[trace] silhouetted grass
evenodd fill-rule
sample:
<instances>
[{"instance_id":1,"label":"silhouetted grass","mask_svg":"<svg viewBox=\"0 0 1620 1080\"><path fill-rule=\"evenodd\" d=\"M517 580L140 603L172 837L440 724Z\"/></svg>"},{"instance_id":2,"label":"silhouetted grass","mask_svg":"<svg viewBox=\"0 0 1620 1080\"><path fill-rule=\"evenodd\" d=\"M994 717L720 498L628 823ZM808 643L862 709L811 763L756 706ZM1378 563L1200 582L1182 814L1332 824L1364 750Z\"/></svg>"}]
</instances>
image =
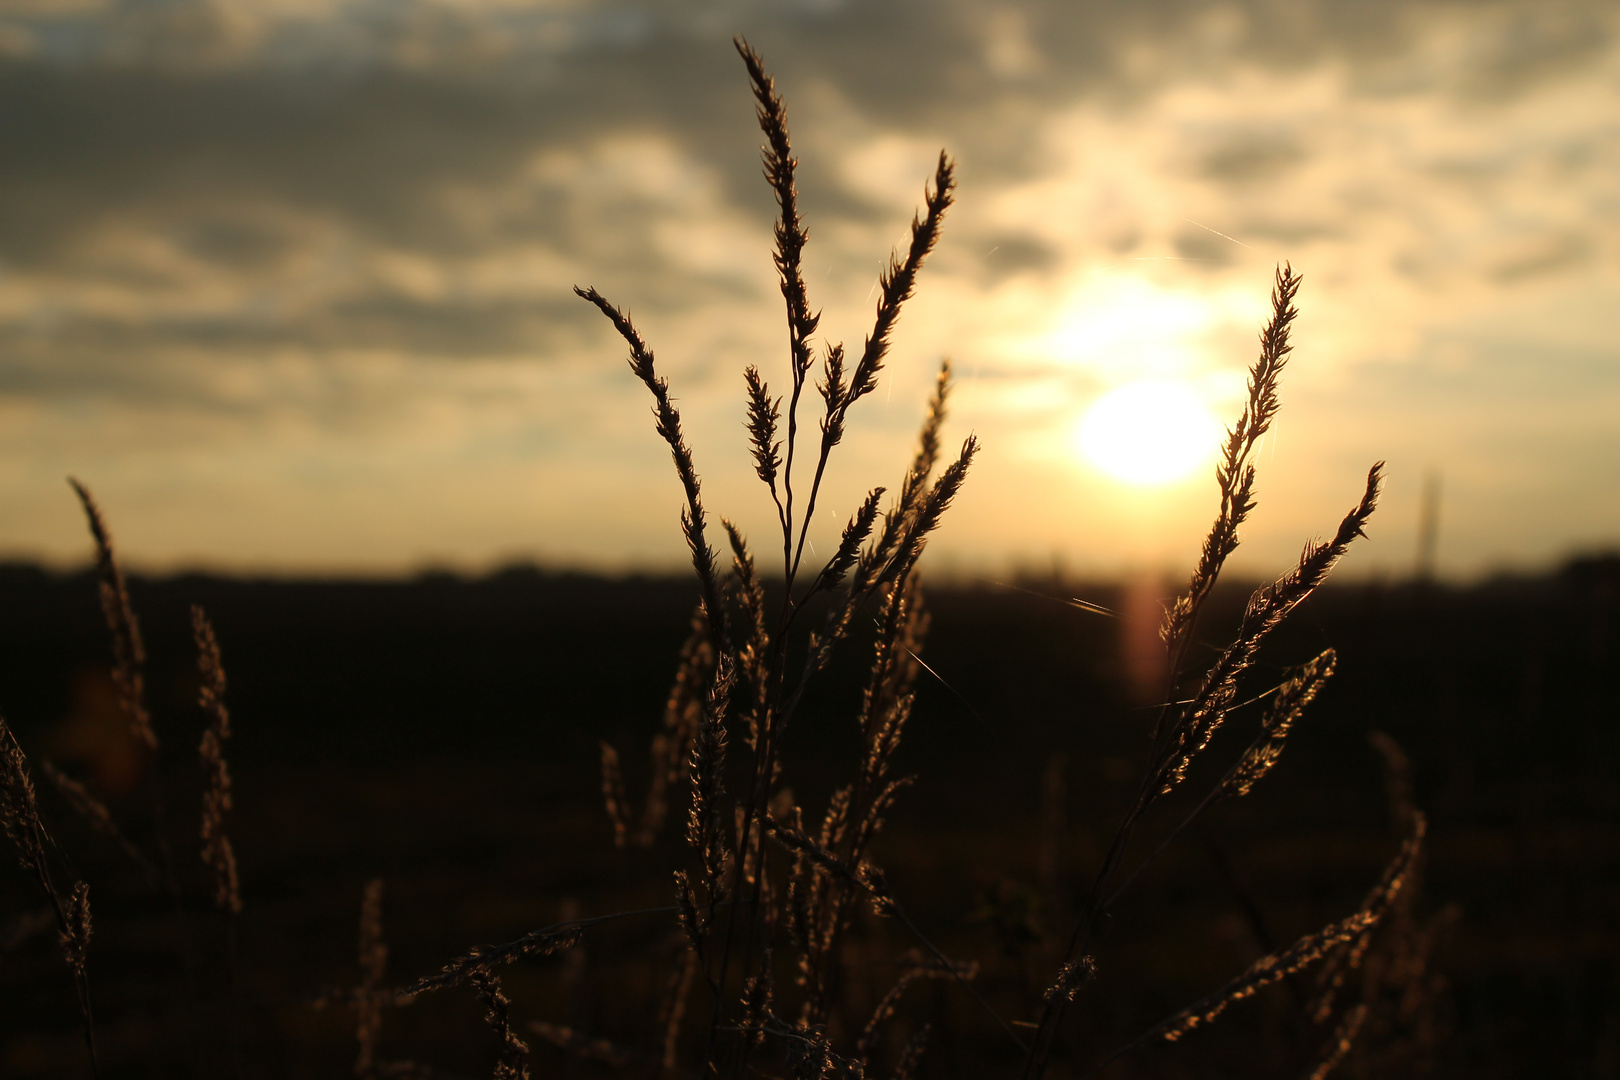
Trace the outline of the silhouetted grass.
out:
<instances>
[{"instance_id":1,"label":"silhouetted grass","mask_svg":"<svg viewBox=\"0 0 1620 1080\"><path fill-rule=\"evenodd\" d=\"M1184 592L1167 605L1162 631L1168 674L1161 703L1131 716L1140 739L1122 739L1094 790L1069 794L1091 772L1003 730L1021 687L997 698L948 681L924 659L933 626L918 565L981 449L971 435L940 468L951 381L945 364L893 494L878 486L850 512L838 546L821 566L802 564L826 466L890 356L892 334L954 198L954 164L942 152L905 248L881 274L873 321L857 354L812 340L821 327L799 267L807 239L784 103L757 54L738 41L765 138L764 171L779 206L774 255L787 314L787 391L775 397L763 368L745 370L743 407L754 470L777 512L767 571L740 530L721 518L730 565L716 551L697 458L652 350L623 311L592 288L579 289L623 338L686 497L679 524L692 556L697 601L645 768L630 769L613 739L600 745L604 851L578 852L579 810L548 818L533 805L457 810L472 781L447 754L392 788L400 829L449 828L458 811L483 816L498 848L525 829L536 848L534 875L568 874L569 911L537 917L538 901L447 869L435 886L438 903L480 909L438 928L510 926L503 944L475 945L390 973L380 880L331 841L335 818L284 793L279 825L256 834L264 853L276 846L365 878L353 987L274 986L248 972L296 942L306 911L254 938L254 846L244 843L242 880L231 835L238 789L223 753L232 729L221 640L200 607L192 610L200 826L189 858L176 857L164 792L178 785L153 716L145 644L108 527L85 486L73 483L89 518L125 754L144 787L49 772L69 807L129 866L118 896L167 953L173 1012L152 1024L158 1047L119 1042L118 1071L187 1059L197 1073L287 1074L303 1009L352 1010L358 1077L448 1075L391 1042L469 1019L496 1077L526 1077L544 1052L587 1074L694 1076L1182 1075L1173 1056L1246 999L1272 992L1261 1038L1223 1044L1203 1058L1254 1076L1413 1075L1431 1063L1443 1025L1431 955L1449 916L1425 921L1414 906L1428 829L1400 745L1378 737L1398 839L1366 842L1349 863L1388 862L1368 892L1319 929L1275 938L1262 905L1205 830L1206 812L1271 785L1288 740L1342 662L1331 649L1284 670L1262 658L1366 526L1378 502L1381 462L1329 539L1305 544L1298 563L1219 620L1223 568L1259 500L1253 450L1276 416L1301 277L1281 266L1243 411L1220 450L1217 515ZM0 724L4 829L50 909L17 922L9 948L56 926L92 1067L97 1057L88 886L54 884L75 863L50 839L20 743ZM986 733L978 759L926 795L935 819L903 816L919 779L903 767L912 712L928 697ZM1185 890L1232 897L1258 954L1194 990L1211 966L1205 923L1152 896L1167 876ZM1036 633L998 655L1031 664L1086 662L1072 639ZM577 687L537 687L536 704L592 708L613 695L573 669ZM588 650L596 677L646 679L641 652ZM1007 870L992 881L965 882L943 867L1001 859ZM1245 832L1289 835L1283 815L1251 810ZM438 716L431 736L454 748L465 716ZM1207 870L1187 874L1185 845L1197 837L1211 853ZM1012 811L997 801L1022 788L1039 806ZM340 773L333 788L360 799L362 781ZM1061 709L1121 708L1057 696ZM953 674L994 653L981 644ZM538 740L562 758L567 739ZM1078 806L1108 822L1072 820ZM1216 640L1207 668L1191 661ZM1111 611L1092 595L1079 608Z\"/></svg>"}]
</instances>

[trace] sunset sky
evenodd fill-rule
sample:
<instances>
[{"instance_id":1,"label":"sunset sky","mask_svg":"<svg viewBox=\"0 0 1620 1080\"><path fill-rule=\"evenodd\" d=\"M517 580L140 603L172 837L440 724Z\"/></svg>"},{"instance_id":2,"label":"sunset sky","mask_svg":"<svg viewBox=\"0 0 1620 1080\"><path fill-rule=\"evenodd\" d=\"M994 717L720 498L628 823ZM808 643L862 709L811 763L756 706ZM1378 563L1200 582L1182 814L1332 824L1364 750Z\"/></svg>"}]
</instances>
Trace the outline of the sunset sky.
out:
<instances>
[{"instance_id":1,"label":"sunset sky","mask_svg":"<svg viewBox=\"0 0 1620 1080\"><path fill-rule=\"evenodd\" d=\"M515 560L611 571L681 565L680 491L620 342L570 288L591 284L635 315L686 417L708 504L768 548L774 512L745 455L741 370L749 361L786 386L785 325L769 249L774 203L759 174L759 133L733 33L761 50L787 100L809 230L805 275L827 339L857 347L870 325L876 272L905 231L941 147L959 163L958 203L901 323L882 387L853 410L810 541L825 550L867 487L898 482L940 357L960 375L946 441L977 433L984 453L929 556L944 571L994 575L1061 564L1078 575L1185 568L1216 509L1206 445L1236 414L1276 262L1305 274L1280 423L1260 454L1259 508L1236 563L1248 573L1276 571L1352 506L1373 460L1388 459L1388 498L1345 573L1396 578L1412 572L1425 478L1439 478L1439 570L1460 580L1620 545L1620 6L1598 0L1444 4L1297 0L1232 4L799 0L633 3L550 0L0 0L0 557L73 565L88 554L67 474L96 491L130 564L142 569L388 574L436 565L475 572Z\"/></svg>"}]
</instances>

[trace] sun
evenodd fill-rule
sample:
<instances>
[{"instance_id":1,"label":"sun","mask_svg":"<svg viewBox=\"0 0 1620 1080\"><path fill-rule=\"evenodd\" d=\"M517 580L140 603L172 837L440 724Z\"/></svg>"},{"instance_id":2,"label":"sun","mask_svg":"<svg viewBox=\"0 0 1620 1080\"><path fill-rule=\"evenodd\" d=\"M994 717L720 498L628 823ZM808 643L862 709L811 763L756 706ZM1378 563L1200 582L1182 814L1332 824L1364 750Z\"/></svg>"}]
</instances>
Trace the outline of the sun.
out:
<instances>
[{"instance_id":1,"label":"sun","mask_svg":"<svg viewBox=\"0 0 1620 1080\"><path fill-rule=\"evenodd\" d=\"M1185 383L1170 381L1139 381L1110 390L1094 403L1083 416L1075 430L1075 446L1083 459L1097 470L1122 483L1145 487L1161 485L1186 477L1212 459L1221 437L1221 428L1197 394Z\"/></svg>"}]
</instances>

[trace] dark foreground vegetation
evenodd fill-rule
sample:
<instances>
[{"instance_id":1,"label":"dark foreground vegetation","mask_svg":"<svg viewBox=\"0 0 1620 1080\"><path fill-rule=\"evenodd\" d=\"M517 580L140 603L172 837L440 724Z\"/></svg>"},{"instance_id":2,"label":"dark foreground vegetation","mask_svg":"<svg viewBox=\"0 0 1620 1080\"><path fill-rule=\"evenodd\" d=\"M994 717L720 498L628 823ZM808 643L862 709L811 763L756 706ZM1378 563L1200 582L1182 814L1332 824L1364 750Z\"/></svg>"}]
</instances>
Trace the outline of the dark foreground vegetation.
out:
<instances>
[{"instance_id":1,"label":"dark foreground vegetation","mask_svg":"<svg viewBox=\"0 0 1620 1080\"><path fill-rule=\"evenodd\" d=\"M600 795L599 741L618 745L636 798L694 601L689 579L597 579L515 570L477 581L436 576L398 583L236 581L195 577L133 582L150 652L147 693L160 734L170 840L186 879L185 920L110 840L92 831L42 779L40 799L61 850L91 887L96 919L89 959L104 1075L337 1076L352 1072L356 1050L354 1009L325 991L361 985L355 930L366 883L380 876L389 986L430 974L475 943L505 941L560 920L664 903L682 845L679 821L651 851L616 849ZM1245 799L1216 807L1151 870L1101 941L1090 1024L1121 1044L1222 983L1261 955L1352 910L1397 843L1375 731L1389 734L1410 757L1411 799L1430 816L1428 859L1414 913L1436 936L1428 993L1405 1026L1367 1044L1366 1076L1605 1077L1620 1067L1620 734L1612 717L1620 563L1574 562L1557 575L1456 589L1418 585L1324 587L1279 630L1262 667L1278 675L1333 645L1339 670L1290 739L1286 760ZM1070 895L1090 877L1137 781L1152 719L1131 656L1132 624L1059 602L1075 596L1124 614L1175 589L1020 578L1019 582L930 588L933 618L914 718L895 767L919 779L894 810L876 856L917 921L946 953L979 963L978 988L994 1005L1016 1013L1049 910L1048 895ZM151 825L144 766L117 702L94 578L12 567L0 574L0 703L28 752L85 781L143 844ZM535 1018L658 1056L647 1022L681 946L667 915L596 927L573 952L504 969L514 1028L532 1044L535 1076L607 1073L527 1031ZM12 868L0 877L0 1076L86 1075L74 986L31 879ZM230 826L242 877L234 990L227 987L225 924L195 853L204 773L193 752L204 728L189 609L196 602L214 616L229 673L235 803ZM1121 1061L1108 1076L1289 1076L1291 987L1283 983L1229 1009L1218 1024ZM488 1076L498 1049L470 987L383 1010L379 1054L460 1076ZM917 1076L970 1076L1005 1057L994 1027L959 985L931 980L902 1001L903 1019L935 1032ZM832 671L790 748L800 800L822 803L858 743L849 717L865 671L854 662ZM1210 634L1234 624L1247 589L1217 591ZM893 982L893 968L871 974L875 995Z\"/></svg>"}]
</instances>

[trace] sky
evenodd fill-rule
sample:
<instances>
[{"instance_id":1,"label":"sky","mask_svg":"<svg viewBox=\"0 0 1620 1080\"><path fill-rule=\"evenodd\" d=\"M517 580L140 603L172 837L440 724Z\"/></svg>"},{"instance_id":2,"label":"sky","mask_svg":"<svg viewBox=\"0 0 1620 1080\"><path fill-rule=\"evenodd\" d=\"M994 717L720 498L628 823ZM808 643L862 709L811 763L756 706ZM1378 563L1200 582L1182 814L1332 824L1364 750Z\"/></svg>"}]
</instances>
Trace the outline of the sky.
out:
<instances>
[{"instance_id":1,"label":"sky","mask_svg":"<svg viewBox=\"0 0 1620 1080\"><path fill-rule=\"evenodd\" d=\"M1620 6L1556 0L1444 3L1339 0L1231 3L915 0L621 3L616 0L0 0L0 558L80 564L89 546L66 476L96 492L129 564L150 571L392 574L436 566L474 572L517 561L612 572L680 567L679 487L621 343L571 287L591 284L633 315L682 409L709 506L769 551L775 512L746 455L742 369L755 362L778 393L786 383L786 327L770 251L774 204L759 172L760 137L734 33L760 49L787 102L809 239L804 271L825 340L857 348L870 327L877 271L905 234L941 148L958 164L957 202L901 321L881 387L852 411L809 536L825 552L868 487L898 484L941 357L958 375L946 442L977 435L984 449L927 557L944 573L992 576L1059 566L1074 574L1185 572L1215 511L1213 442L1236 415L1278 262L1304 274L1280 420L1259 453L1259 505L1233 565L1256 576L1277 571L1353 506L1371 462L1387 460L1387 496L1345 573L1397 579L1414 571L1424 488L1438 491L1437 567L1449 579L1549 568L1570 554L1620 545Z\"/></svg>"}]
</instances>

